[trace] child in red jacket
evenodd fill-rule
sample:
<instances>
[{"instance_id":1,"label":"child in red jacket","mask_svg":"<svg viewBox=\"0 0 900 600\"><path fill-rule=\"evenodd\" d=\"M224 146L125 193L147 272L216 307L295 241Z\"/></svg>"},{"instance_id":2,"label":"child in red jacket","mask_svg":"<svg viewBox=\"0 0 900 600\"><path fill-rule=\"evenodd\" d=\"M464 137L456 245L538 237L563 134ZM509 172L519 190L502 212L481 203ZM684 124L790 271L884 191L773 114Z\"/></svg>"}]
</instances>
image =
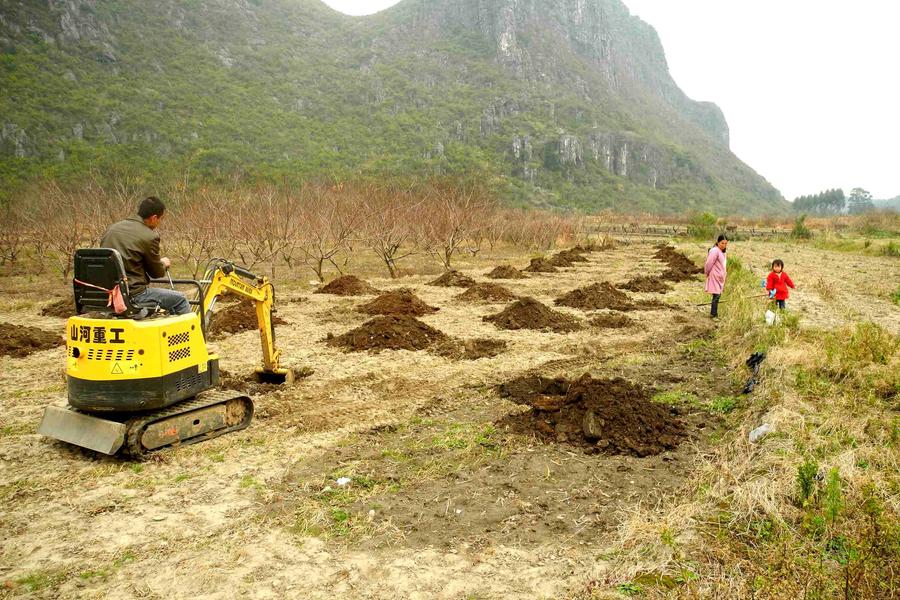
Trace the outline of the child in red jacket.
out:
<instances>
[{"instance_id":1,"label":"child in red jacket","mask_svg":"<svg viewBox=\"0 0 900 600\"><path fill-rule=\"evenodd\" d=\"M785 302L789 296L788 287L794 289L795 285L788 275L783 271L784 265L782 259L775 259L772 264L772 270L769 274L766 281L766 289L770 292L770 296L775 298L778 308L782 310L786 308Z\"/></svg>"}]
</instances>

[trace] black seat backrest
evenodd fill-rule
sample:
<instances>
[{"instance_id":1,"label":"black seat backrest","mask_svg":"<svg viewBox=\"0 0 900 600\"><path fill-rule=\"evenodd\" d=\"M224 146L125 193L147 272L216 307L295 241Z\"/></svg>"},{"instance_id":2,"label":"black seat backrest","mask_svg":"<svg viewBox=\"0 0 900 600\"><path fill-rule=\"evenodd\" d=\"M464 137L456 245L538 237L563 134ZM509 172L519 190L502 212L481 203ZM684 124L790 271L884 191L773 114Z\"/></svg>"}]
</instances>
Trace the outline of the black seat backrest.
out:
<instances>
[{"instance_id":1,"label":"black seat backrest","mask_svg":"<svg viewBox=\"0 0 900 600\"><path fill-rule=\"evenodd\" d=\"M106 290L110 290L115 286L119 286L127 306L132 306L129 297L124 264L118 251L114 249L104 248L77 249L74 256L74 279L73 283L75 303L77 314L82 314L86 312L114 312L112 307L108 307L109 299L109 294L105 291L78 283L79 281L97 286Z\"/></svg>"}]
</instances>

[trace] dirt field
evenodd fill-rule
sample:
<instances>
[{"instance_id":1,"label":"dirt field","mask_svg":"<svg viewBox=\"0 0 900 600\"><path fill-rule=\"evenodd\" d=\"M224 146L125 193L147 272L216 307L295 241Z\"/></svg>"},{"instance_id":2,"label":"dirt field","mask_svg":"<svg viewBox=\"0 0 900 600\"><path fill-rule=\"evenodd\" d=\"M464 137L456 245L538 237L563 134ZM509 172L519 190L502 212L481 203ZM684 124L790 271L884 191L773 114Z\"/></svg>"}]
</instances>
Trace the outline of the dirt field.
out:
<instances>
[{"instance_id":1,"label":"dirt field","mask_svg":"<svg viewBox=\"0 0 900 600\"><path fill-rule=\"evenodd\" d=\"M424 351L347 352L324 341L359 327L372 317L356 310L373 298L314 294L290 283L279 288L281 296L303 299L279 305L278 343L288 366L314 370L292 387L255 395L257 415L250 429L197 445L161 452L142 463L104 457L47 440L35 433L44 405L65 402L63 347L48 349L20 358L0 356L0 503L0 597L93 598L563 598L574 594L601 569L615 530L639 504L651 505L682 487L695 459L718 440L730 423L714 408L739 390L741 374L728 372L706 339L713 325L695 304L704 301L700 279L675 283L671 292L625 293L640 306L616 327L591 326L619 314L609 310L586 311L553 304L562 294L597 283L624 284L638 275L657 276L667 269L650 244L586 253L587 262L502 282L516 297L531 297L585 325L572 333L500 329L482 318L502 311L509 302L460 302L461 288L428 285L435 273L392 280L364 277L378 291L408 289L438 312L417 317L429 326L457 340L489 339L507 343L504 351L491 358L463 360ZM656 401L667 400L685 435L676 448L640 458L577 441L536 424L533 433L521 426L527 407L501 396L500 385L526 375L575 380L586 374L596 379L620 377L645 388ZM819 327L864 315L896 333L900 328L900 312L885 298L897 285L895 262L754 242L728 250L764 275L763 264L779 256L800 288L790 305ZM252 330L211 342L230 374L250 373L260 359L257 337ZM4 321L62 333L65 319L39 315L45 302L4 292L0 297ZM530 257L494 255L464 264L459 270L480 283L495 265L511 262L522 268ZM691 258L700 259L702 246L685 246ZM661 300L670 306L644 309L647 300Z\"/></svg>"}]
</instances>

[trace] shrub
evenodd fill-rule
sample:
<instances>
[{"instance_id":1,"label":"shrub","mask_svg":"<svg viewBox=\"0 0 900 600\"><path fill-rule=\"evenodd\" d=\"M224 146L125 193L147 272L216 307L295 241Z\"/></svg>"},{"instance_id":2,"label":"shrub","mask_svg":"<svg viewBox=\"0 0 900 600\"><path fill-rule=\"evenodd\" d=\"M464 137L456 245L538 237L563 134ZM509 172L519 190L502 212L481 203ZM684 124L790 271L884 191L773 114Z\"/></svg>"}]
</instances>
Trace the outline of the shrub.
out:
<instances>
[{"instance_id":1,"label":"shrub","mask_svg":"<svg viewBox=\"0 0 900 600\"><path fill-rule=\"evenodd\" d=\"M688 236L701 239L711 239L715 234L715 226L718 219L714 214L707 212L696 213L691 216L688 228Z\"/></svg>"},{"instance_id":2,"label":"shrub","mask_svg":"<svg viewBox=\"0 0 900 600\"><path fill-rule=\"evenodd\" d=\"M805 214L796 218L793 228L791 232L791 237L795 239L810 239L812 235L811 231L805 226L806 215Z\"/></svg>"}]
</instances>

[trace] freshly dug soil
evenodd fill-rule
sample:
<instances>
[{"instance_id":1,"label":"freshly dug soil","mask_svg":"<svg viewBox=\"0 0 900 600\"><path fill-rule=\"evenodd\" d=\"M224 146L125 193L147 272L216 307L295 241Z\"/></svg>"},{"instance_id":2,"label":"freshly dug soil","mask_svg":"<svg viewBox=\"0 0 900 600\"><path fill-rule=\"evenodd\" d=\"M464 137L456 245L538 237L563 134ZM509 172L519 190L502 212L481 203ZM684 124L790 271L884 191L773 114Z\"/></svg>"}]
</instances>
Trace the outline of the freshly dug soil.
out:
<instances>
[{"instance_id":1,"label":"freshly dug soil","mask_svg":"<svg viewBox=\"0 0 900 600\"><path fill-rule=\"evenodd\" d=\"M0 323L0 354L16 358L22 358L36 352L48 349L65 344L61 334L49 332L38 328L4 323Z\"/></svg>"},{"instance_id":2,"label":"freshly dug soil","mask_svg":"<svg viewBox=\"0 0 900 600\"><path fill-rule=\"evenodd\" d=\"M262 383L257 380L254 372L247 375L241 375L233 374L225 370L220 369L219 374L220 379L218 388L226 390L232 390L252 395L259 395L266 394L283 389L285 385L270 383ZM311 376L315 372L311 369L307 368L293 368L294 381Z\"/></svg>"},{"instance_id":3,"label":"freshly dug soil","mask_svg":"<svg viewBox=\"0 0 900 600\"><path fill-rule=\"evenodd\" d=\"M428 283L428 285L443 287L470 287L475 284L475 280L455 270L451 270L446 272L436 279Z\"/></svg>"},{"instance_id":4,"label":"freshly dug soil","mask_svg":"<svg viewBox=\"0 0 900 600\"><path fill-rule=\"evenodd\" d=\"M510 265L500 265L493 269L493 270L486 274L486 277L493 279L523 279L528 277L523 272Z\"/></svg>"},{"instance_id":5,"label":"freshly dug soil","mask_svg":"<svg viewBox=\"0 0 900 600\"><path fill-rule=\"evenodd\" d=\"M377 294L378 290L371 286L365 281L353 275L345 275L333 280L313 293L320 294L331 294L341 296L353 296L371 294Z\"/></svg>"},{"instance_id":6,"label":"freshly dug soil","mask_svg":"<svg viewBox=\"0 0 900 600\"><path fill-rule=\"evenodd\" d=\"M631 326L635 321L626 315L615 313L608 313L606 314L599 315L591 320L590 324L595 327L602 328L625 328Z\"/></svg>"},{"instance_id":7,"label":"freshly dug soil","mask_svg":"<svg viewBox=\"0 0 900 600\"><path fill-rule=\"evenodd\" d=\"M365 351L377 352L390 349L423 350L436 343L444 342L448 339L445 334L410 316L380 316L368 321L359 327L339 336L328 335L325 342L330 345L343 348L346 352Z\"/></svg>"},{"instance_id":8,"label":"freshly dug soil","mask_svg":"<svg viewBox=\"0 0 900 600\"><path fill-rule=\"evenodd\" d=\"M463 293L456 297L456 299L465 302L505 302L515 300L517 296L504 287L497 284L487 283L476 283Z\"/></svg>"},{"instance_id":9,"label":"freshly dug soil","mask_svg":"<svg viewBox=\"0 0 900 600\"><path fill-rule=\"evenodd\" d=\"M657 251L653 256L665 263L670 267L659 277L663 280L677 282L695 279L693 276L704 271L694 263L687 256L677 251L672 246L659 246Z\"/></svg>"},{"instance_id":10,"label":"freshly dug soil","mask_svg":"<svg viewBox=\"0 0 900 600\"><path fill-rule=\"evenodd\" d=\"M502 423L517 431L534 433L548 441L590 446L611 454L625 454L643 457L674 449L685 436L684 426L676 410L662 404L652 402L647 389L620 378L610 379L595 379L586 374L571 383L561 378L551 379L532 376L517 379L500 386L500 395L532 408L529 412L505 418Z\"/></svg>"},{"instance_id":11,"label":"freshly dug soil","mask_svg":"<svg viewBox=\"0 0 900 600\"><path fill-rule=\"evenodd\" d=\"M383 294L371 301L363 304L357 308L358 312L374 315L419 316L436 312L440 309L428 305L420 299L410 289L401 289Z\"/></svg>"},{"instance_id":12,"label":"freshly dug soil","mask_svg":"<svg viewBox=\"0 0 900 600\"><path fill-rule=\"evenodd\" d=\"M44 316L56 317L66 319L76 314L74 298L69 297L67 298L62 298L49 304L41 309L40 315Z\"/></svg>"},{"instance_id":13,"label":"freshly dug soil","mask_svg":"<svg viewBox=\"0 0 900 600\"><path fill-rule=\"evenodd\" d=\"M555 256L563 257L567 260L572 263L585 262L589 262L587 258L583 256L586 251L576 246L576 247L566 250L560 252Z\"/></svg>"},{"instance_id":14,"label":"freshly dug soil","mask_svg":"<svg viewBox=\"0 0 900 600\"><path fill-rule=\"evenodd\" d=\"M626 311L635 310L636 306L625 293L621 292L607 282L604 282L573 290L554 301L557 306L566 306L583 310L614 309L612 310Z\"/></svg>"},{"instance_id":15,"label":"freshly dug soil","mask_svg":"<svg viewBox=\"0 0 900 600\"><path fill-rule=\"evenodd\" d=\"M258 326L255 303L247 298L242 298L237 302L227 304L212 314L208 331L211 340L220 339L227 334L233 334L246 331L257 330ZM273 325L283 325L288 323L273 313L272 318Z\"/></svg>"},{"instance_id":16,"label":"freshly dug soil","mask_svg":"<svg viewBox=\"0 0 900 600\"><path fill-rule=\"evenodd\" d=\"M524 269L525 272L544 273L553 272L557 272L557 268L547 259L538 257L531 260L529 266Z\"/></svg>"},{"instance_id":17,"label":"freshly dug soil","mask_svg":"<svg viewBox=\"0 0 900 600\"><path fill-rule=\"evenodd\" d=\"M645 276L638 276L625 283L618 286L618 288L635 292L643 292L666 293L672 290L673 288L657 277Z\"/></svg>"},{"instance_id":18,"label":"freshly dug soil","mask_svg":"<svg viewBox=\"0 0 900 600\"><path fill-rule=\"evenodd\" d=\"M553 310L530 297L524 297L497 314L483 317L484 321L493 323L497 328L510 330L529 329L543 330L547 329L557 332L564 332L580 330L583 326L575 318Z\"/></svg>"},{"instance_id":19,"label":"freshly dug soil","mask_svg":"<svg viewBox=\"0 0 900 600\"><path fill-rule=\"evenodd\" d=\"M506 342L502 340L495 340L487 338L475 338L477 339L466 340L450 339L437 345L433 350L434 353L449 358L459 360L473 360L497 356L506 350Z\"/></svg>"},{"instance_id":20,"label":"freshly dug soil","mask_svg":"<svg viewBox=\"0 0 900 600\"><path fill-rule=\"evenodd\" d=\"M572 260L566 254L562 253L557 254L552 256L548 259L548 263L555 267L572 267L574 264Z\"/></svg>"}]
</instances>

